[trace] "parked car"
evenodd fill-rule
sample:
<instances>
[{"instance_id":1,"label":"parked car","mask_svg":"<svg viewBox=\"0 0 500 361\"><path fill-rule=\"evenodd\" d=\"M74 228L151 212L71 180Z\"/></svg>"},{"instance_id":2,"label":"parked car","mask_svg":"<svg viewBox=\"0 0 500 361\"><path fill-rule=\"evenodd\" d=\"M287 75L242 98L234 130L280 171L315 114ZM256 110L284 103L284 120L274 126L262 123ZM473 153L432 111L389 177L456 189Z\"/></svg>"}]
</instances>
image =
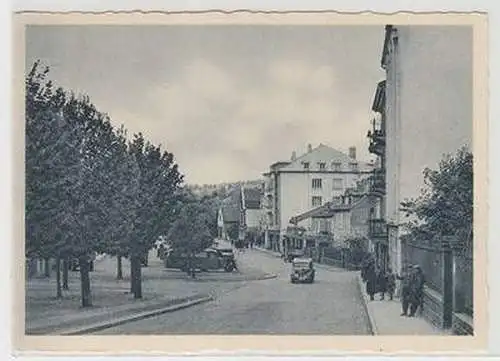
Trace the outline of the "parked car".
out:
<instances>
[{"instance_id":1,"label":"parked car","mask_svg":"<svg viewBox=\"0 0 500 361\"><path fill-rule=\"evenodd\" d=\"M224 263L224 268L227 272L231 272L235 269L237 269L236 264L234 252L232 248L215 248L216 251L220 252L221 255Z\"/></svg>"},{"instance_id":2,"label":"parked car","mask_svg":"<svg viewBox=\"0 0 500 361\"><path fill-rule=\"evenodd\" d=\"M315 270L313 264L312 258L295 258L292 262L292 270L290 278L292 283L313 283L315 278Z\"/></svg>"},{"instance_id":3,"label":"parked car","mask_svg":"<svg viewBox=\"0 0 500 361\"><path fill-rule=\"evenodd\" d=\"M234 257L229 256L227 251L224 253L217 249L209 248L194 255L193 262L193 267L201 271L207 272L210 270L216 270L223 269L228 272L232 272L235 268ZM174 249L165 259L165 267L170 268L179 269L183 271L187 271L189 259L187 253L177 252Z\"/></svg>"}]
</instances>

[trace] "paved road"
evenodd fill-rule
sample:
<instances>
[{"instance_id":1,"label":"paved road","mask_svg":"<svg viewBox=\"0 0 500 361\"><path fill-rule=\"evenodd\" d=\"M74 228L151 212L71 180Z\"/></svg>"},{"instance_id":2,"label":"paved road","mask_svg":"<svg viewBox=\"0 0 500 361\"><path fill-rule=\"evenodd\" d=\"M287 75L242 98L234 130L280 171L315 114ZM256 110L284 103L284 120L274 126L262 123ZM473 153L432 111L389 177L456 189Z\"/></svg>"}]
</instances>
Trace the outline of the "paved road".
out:
<instances>
[{"instance_id":1,"label":"paved road","mask_svg":"<svg viewBox=\"0 0 500 361\"><path fill-rule=\"evenodd\" d=\"M356 335L369 333L368 319L358 291L355 274L336 269L317 268L317 275L315 284L290 284L289 279L290 266L277 258L257 250L246 250L245 253L237 255L241 262L278 274L277 279L243 282L236 284L222 292L215 292L219 295L215 301L171 313L126 324L99 332L98 334L317 334Z\"/></svg>"}]
</instances>

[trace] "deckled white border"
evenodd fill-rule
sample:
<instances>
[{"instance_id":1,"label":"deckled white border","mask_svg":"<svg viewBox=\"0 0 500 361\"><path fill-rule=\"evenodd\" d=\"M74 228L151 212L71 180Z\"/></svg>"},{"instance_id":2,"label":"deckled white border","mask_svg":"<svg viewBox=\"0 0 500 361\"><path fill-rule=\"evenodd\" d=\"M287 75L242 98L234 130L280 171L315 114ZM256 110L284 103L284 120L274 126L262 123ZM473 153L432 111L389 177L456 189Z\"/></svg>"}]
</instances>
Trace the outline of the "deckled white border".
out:
<instances>
[{"instance_id":1,"label":"deckled white border","mask_svg":"<svg viewBox=\"0 0 500 361\"><path fill-rule=\"evenodd\" d=\"M395 2L366 0L330 1L307 1L307 8L304 1L233 1L207 1L201 2L169 1L166 9L164 1L146 0L142 1L126 0L72 2L61 0L45 0L41 1L27 0L14 2L13 6L15 10L35 9L42 10L84 10L88 11L148 9L171 10L230 9L268 9L281 10L298 9L296 10L334 8L341 11L357 11L370 9L379 12L393 12L401 9L413 11L445 11L451 9L459 11L481 10L489 12L490 34L500 34L500 28L496 8L497 1L477 0L473 1L455 0L443 1L421 0L417 3L413 1L399 1ZM10 126L7 121L6 114L10 114L10 83L3 80L1 88L2 110L2 126L0 133L4 138L0 143L2 148L1 155L4 167L9 169L11 146L9 142ZM490 62L491 66L490 99L500 99L498 68L495 64L500 64L498 37L491 36ZM9 208L5 206L2 209L2 237L6 251L2 252L4 271L1 275L7 282L8 278L10 247L6 241L11 239L9 232L12 226ZM497 242L492 242L497 232L496 210L497 204L491 202L490 227L489 258L494 259L499 255ZM5 2L1 2L2 11L0 20L2 44L10 43L9 9L4 9ZM499 184L497 176L498 157L490 157L490 184ZM10 304L9 299L2 299L1 325L8 326L7 318ZM2 351L6 357L10 355L9 345L4 342L9 336L10 327L2 327ZM10 56L2 56L3 68L0 79L9 79ZM2 200L8 200L11 185L10 180L2 177ZM490 106L490 119L500 120L499 103L491 101ZM490 282L491 303L498 306L498 292L494 282ZM494 321L497 311L493 306L490 310L491 320L490 334L494 335L498 329ZM498 129L497 122L490 122L491 139L497 139ZM500 354L500 346L498 342L491 342L490 353ZM500 199L498 188L490 188L490 200ZM491 262L489 272L490 276L499 270L494 267L495 262ZM490 141L490 154L495 155L495 143ZM289 357L272 358L275 360L298 359ZM222 358L209 358L205 356L201 359L217 360ZM129 360L140 360L144 357L133 357ZM253 357L240 359L263 359ZM78 356L70 359L83 359ZM84 358L96 360L101 358ZM197 6L203 2L203 7ZM111 356L106 359L116 359ZM4 45L4 49L11 47ZM49 357L40 359L53 359ZM415 359L426 359L419 357Z\"/></svg>"}]
</instances>

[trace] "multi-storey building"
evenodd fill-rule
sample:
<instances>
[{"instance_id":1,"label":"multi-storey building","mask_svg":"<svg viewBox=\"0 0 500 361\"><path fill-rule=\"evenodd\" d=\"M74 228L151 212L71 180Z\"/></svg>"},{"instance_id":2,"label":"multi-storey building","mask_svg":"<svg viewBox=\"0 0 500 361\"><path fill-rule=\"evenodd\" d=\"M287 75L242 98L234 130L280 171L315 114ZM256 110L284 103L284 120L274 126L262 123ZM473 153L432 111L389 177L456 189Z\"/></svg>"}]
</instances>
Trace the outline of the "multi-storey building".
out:
<instances>
[{"instance_id":1,"label":"multi-storey building","mask_svg":"<svg viewBox=\"0 0 500 361\"><path fill-rule=\"evenodd\" d=\"M248 242L252 243L256 242L259 235L261 225L262 213L261 200L262 202L262 187L254 187L242 186L241 188L240 205L241 223L242 238Z\"/></svg>"},{"instance_id":2,"label":"multi-storey building","mask_svg":"<svg viewBox=\"0 0 500 361\"><path fill-rule=\"evenodd\" d=\"M377 262L379 267L385 270L389 263L389 248L386 218L386 169L386 114L385 110L386 96L386 81L384 80L378 83L372 105L372 110L374 113L374 117L372 121L372 129L368 132L369 144L369 152L377 156L376 167L372 176L370 179L369 192L375 199L375 204L370 214L369 227L369 235L371 242L374 246Z\"/></svg>"},{"instance_id":3,"label":"multi-storey building","mask_svg":"<svg viewBox=\"0 0 500 361\"><path fill-rule=\"evenodd\" d=\"M346 189L354 187L357 181L371 174L373 167L371 163L357 160L355 147L349 148L349 155L343 153L326 145L321 144L314 149L309 144L307 153L297 158L294 151L290 162L280 162L273 164L265 175L266 180L265 197L266 201L267 229L266 245L277 250L282 250L281 242L284 234L290 223L291 218L320 206L336 197L343 195ZM314 222L310 219L303 224L304 228L310 230Z\"/></svg>"},{"instance_id":4,"label":"multi-storey building","mask_svg":"<svg viewBox=\"0 0 500 361\"><path fill-rule=\"evenodd\" d=\"M380 66L386 71L385 94L385 106L381 107L385 130L385 156L386 192L385 217L388 227L389 260L394 270L401 271L402 263L401 237L403 230L400 226L403 220L399 205L406 199L418 196L424 184L423 171L426 167L436 169L444 154L454 153L464 145L472 145L472 53L472 28L464 26L434 27L408 26L395 26L387 25L385 31L385 38ZM374 147L384 143L374 139Z\"/></svg>"},{"instance_id":5,"label":"multi-storey building","mask_svg":"<svg viewBox=\"0 0 500 361\"><path fill-rule=\"evenodd\" d=\"M369 238L371 227L369 220L373 219L374 210L379 200L371 193L372 177L359 180L355 188L348 188L343 195L335 198L321 206L304 213L296 216L291 219L291 223L298 226L302 226L303 222L310 219L312 223L311 234L315 236L320 235L327 235L328 239L314 237L318 242L311 242L308 246L316 248L322 245L339 248L348 247L348 240L362 240L365 247L365 251L373 252L375 248Z\"/></svg>"}]
</instances>

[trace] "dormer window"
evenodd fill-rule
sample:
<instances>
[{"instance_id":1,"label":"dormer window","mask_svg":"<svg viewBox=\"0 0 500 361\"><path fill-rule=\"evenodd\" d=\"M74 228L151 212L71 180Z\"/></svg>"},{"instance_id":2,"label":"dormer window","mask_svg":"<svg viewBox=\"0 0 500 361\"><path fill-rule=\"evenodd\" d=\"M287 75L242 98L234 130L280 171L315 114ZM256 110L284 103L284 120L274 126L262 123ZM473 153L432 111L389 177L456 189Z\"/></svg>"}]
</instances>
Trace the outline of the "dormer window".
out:
<instances>
[{"instance_id":1,"label":"dormer window","mask_svg":"<svg viewBox=\"0 0 500 361\"><path fill-rule=\"evenodd\" d=\"M334 171L340 171L341 169L341 163L339 162L334 162L333 164L332 162L332 167Z\"/></svg>"},{"instance_id":2,"label":"dormer window","mask_svg":"<svg viewBox=\"0 0 500 361\"><path fill-rule=\"evenodd\" d=\"M304 170L305 169L309 169L309 164L310 166L309 162L304 162L302 163L303 165Z\"/></svg>"},{"instance_id":3,"label":"dormer window","mask_svg":"<svg viewBox=\"0 0 500 361\"><path fill-rule=\"evenodd\" d=\"M319 170L322 171L326 170L326 163L322 162L320 162L319 164L318 162Z\"/></svg>"},{"instance_id":4,"label":"dormer window","mask_svg":"<svg viewBox=\"0 0 500 361\"><path fill-rule=\"evenodd\" d=\"M352 163L350 163L350 167L352 171L357 171L358 169L358 163L354 162Z\"/></svg>"}]
</instances>

